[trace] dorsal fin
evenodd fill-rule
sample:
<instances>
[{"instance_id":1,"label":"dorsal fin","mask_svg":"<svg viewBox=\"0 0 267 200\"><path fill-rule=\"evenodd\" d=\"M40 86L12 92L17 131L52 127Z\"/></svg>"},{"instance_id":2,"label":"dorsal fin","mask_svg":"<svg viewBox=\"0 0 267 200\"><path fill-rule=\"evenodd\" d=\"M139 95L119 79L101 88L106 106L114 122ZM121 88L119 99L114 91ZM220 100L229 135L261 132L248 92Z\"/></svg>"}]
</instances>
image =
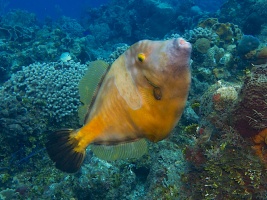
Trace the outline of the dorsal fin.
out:
<instances>
[{"instance_id":1,"label":"dorsal fin","mask_svg":"<svg viewBox=\"0 0 267 200\"><path fill-rule=\"evenodd\" d=\"M138 158L147 153L147 144L146 140L143 138L136 141L121 143L113 145L103 145L93 144L90 146L95 155L100 158L105 160L112 161L119 159L132 158Z\"/></svg>"},{"instance_id":2,"label":"dorsal fin","mask_svg":"<svg viewBox=\"0 0 267 200\"><path fill-rule=\"evenodd\" d=\"M78 113L79 115L79 121L81 125L85 122L89 114L97 94L103 80L109 68L109 64L104 61L100 60L96 60L98 61L94 61L89 64L88 69L83 77L80 81L78 87L79 88L80 100L83 104L83 105L79 107Z\"/></svg>"}]
</instances>

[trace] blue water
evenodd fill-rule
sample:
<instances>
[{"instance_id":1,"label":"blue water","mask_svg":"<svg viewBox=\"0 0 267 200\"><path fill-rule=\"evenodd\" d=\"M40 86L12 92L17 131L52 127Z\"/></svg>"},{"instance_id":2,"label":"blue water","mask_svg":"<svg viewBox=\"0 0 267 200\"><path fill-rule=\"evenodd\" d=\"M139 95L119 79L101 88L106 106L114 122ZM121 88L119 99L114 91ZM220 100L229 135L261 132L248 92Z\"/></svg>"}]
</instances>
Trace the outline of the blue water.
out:
<instances>
[{"instance_id":1,"label":"blue water","mask_svg":"<svg viewBox=\"0 0 267 200\"><path fill-rule=\"evenodd\" d=\"M53 20L57 19L62 15L74 18L79 18L82 12L87 8L98 7L109 2L108 0L80 0L76 1L70 0L58 0L50 1L42 0L32 1L28 0L20 1L5 1L1 0L0 4L7 4L6 9L5 7L5 12L12 9L22 9L31 12L35 13L37 17L41 21L47 17L51 17ZM222 5L225 0L220 0L216 1L210 0L194 0L193 3L202 9L208 11L215 11ZM175 1L170 1L172 5L178 4L185 1L173 0Z\"/></svg>"},{"instance_id":2,"label":"blue water","mask_svg":"<svg viewBox=\"0 0 267 200\"><path fill-rule=\"evenodd\" d=\"M79 18L81 14L84 10L85 9L89 7L99 7L99 6L108 2L108 0L100 0L96 1L92 0L80 0L76 1L70 0L56 0L52 1L40 0L34 1L28 0L24 0L26 1L10 1L7 6L5 10L16 9L20 9L27 10L27 11L35 13L38 18L38 19L42 20L47 17L51 17L52 19L56 19L63 15L74 18Z\"/></svg>"}]
</instances>

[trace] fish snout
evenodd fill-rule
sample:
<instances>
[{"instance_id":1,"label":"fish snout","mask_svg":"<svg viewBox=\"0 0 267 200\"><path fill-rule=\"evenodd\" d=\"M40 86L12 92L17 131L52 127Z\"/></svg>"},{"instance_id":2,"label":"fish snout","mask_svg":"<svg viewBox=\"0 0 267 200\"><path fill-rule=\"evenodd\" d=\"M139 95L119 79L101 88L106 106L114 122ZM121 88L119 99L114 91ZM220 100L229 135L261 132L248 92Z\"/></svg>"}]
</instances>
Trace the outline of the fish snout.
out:
<instances>
[{"instance_id":1,"label":"fish snout","mask_svg":"<svg viewBox=\"0 0 267 200\"><path fill-rule=\"evenodd\" d=\"M182 66L188 66L190 61L192 48L191 44L184 39L182 38L177 38L172 40L171 45L169 49L169 53L171 63L176 63L177 65L177 67Z\"/></svg>"},{"instance_id":2,"label":"fish snout","mask_svg":"<svg viewBox=\"0 0 267 200\"><path fill-rule=\"evenodd\" d=\"M190 53L191 53L192 46L191 45L191 44L184 39L182 38L178 38L174 40L174 44L175 48L180 50L184 49L182 50L187 50L189 54Z\"/></svg>"},{"instance_id":3,"label":"fish snout","mask_svg":"<svg viewBox=\"0 0 267 200\"><path fill-rule=\"evenodd\" d=\"M171 44L169 50L168 54L169 58L168 64L168 70L174 77L179 76L183 73L190 73L189 66L190 68L190 61L192 48L191 44L184 39L182 38L176 38L178 39L173 39L170 44Z\"/></svg>"}]
</instances>

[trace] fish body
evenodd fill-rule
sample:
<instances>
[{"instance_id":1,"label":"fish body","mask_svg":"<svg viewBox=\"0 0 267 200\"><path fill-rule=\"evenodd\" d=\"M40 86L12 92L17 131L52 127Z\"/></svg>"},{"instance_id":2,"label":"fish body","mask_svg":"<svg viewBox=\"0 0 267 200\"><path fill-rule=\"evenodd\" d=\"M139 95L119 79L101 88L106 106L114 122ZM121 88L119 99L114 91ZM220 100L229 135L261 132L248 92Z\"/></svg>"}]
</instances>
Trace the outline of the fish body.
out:
<instances>
[{"instance_id":1,"label":"fish body","mask_svg":"<svg viewBox=\"0 0 267 200\"><path fill-rule=\"evenodd\" d=\"M132 46L114 62L102 81L94 100L90 103L83 127L77 130L63 130L52 134L46 146L51 159L56 162L56 166L60 169L67 172L74 172L79 169L83 161L86 147L91 143L91 148L95 154L101 158L108 160L131 157L138 157L142 155L146 152L146 144L145 139L155 142L162 140L168 136L181 117L186 102L191 80L190 63L191 45L181 38L163 41L152 41L146 40L140 41Z\"/></svg>"},{"instance_id":2,"label":"fish body","mask_svg":"<svg viewBox=\"0 0 267 200\"><path fill-rule=\"evenodd\" d=\"M63 53L62 53L59 60L62 62L67 62L71 60L72 59L70 53L69 52L65 52Z\"/></svg>"}]
</instances>

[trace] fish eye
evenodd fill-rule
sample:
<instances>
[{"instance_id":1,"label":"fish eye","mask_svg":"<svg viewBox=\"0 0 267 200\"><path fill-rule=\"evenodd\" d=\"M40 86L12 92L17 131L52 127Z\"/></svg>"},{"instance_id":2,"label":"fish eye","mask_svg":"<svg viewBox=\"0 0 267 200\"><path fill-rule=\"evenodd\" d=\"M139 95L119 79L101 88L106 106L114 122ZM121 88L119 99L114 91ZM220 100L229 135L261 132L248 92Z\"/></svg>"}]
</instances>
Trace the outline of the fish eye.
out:
<instances>
[{"instance_id":1,"label":"fish eye","mask_svg":"<svg viewBox=\"0 0 267 200\"><path fill-rule=\"evenodd\" d=\"M137 57L140 62L143 62L146 58L145 54L143 53L139 53Z\"/></svg>"}]
</instances>

